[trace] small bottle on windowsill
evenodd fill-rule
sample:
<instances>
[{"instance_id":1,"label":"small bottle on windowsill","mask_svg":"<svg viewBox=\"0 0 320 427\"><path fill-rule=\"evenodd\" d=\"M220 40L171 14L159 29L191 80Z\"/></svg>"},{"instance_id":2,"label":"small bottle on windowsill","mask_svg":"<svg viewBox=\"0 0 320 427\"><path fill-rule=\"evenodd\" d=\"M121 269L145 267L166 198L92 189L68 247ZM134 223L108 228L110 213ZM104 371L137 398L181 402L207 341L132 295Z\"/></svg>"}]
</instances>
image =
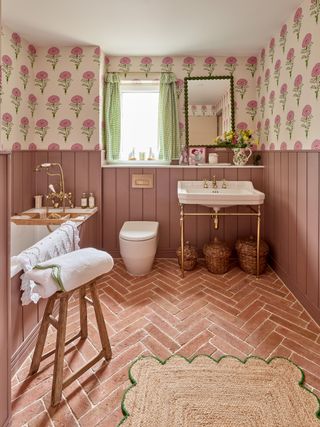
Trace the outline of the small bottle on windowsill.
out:
<instances>
[{"instance_id":1,"label":"small bottle on windowsill","mask_svg":"<svg viewBox=\"0 0 320 427\"><path fill-rule=\"evenodd\" d=\"M149 148L149 153L148 158L147 160L151 161L155 160L155 156L153 152L152 147Z\"/></svg>"},{"instance_id":2,"label":"small bottle on windowsill","mask_svg":"<svg viewBox=\"0 0 320 427\"><path fill-rule=\"evenodd\" d=\"M128 160L136 160L135 154L135 150L134 147L130 153L129 152Z\"/></svg>"}]
</instances>

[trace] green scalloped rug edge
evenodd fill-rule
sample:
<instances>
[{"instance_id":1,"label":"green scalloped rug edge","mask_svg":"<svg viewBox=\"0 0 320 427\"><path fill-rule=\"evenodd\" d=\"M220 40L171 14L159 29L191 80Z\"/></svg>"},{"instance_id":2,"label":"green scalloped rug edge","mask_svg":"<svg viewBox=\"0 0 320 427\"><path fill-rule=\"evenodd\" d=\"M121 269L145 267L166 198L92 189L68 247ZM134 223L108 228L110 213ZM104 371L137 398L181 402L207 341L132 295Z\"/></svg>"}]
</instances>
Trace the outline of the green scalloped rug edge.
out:
<instances>
[{"instance_id":1,"label":"green scalloped rug edge","mask_svg":"<svg viewBox=\"0 0 320 427\"><path fill-rule=\"evenodd\" d=\"M276 356L269 359L265 359L261 357L257 356L249 356L243 360L235 356L229 355L224 355L217 359L216 359L209 355L202 354L196 355L189 359L183 356L174 354L163 360L155 356L141 356L136 359L131 365L128 371L131 384L125 391L122 398L121 402L121 406L122 412L124 416L118 424L117 427L119 427L127 420L130 415L125 406L125 402L126 396L129 391L130 390L137 385L137 381L133 376L131 372L134 365L138 362L143 359L148 359L148 358L157 360L160 364L165 365L171 358L176 357L183 359L189 363L192 363L197 357L204 356L209 358L215 363L219 363L222 359L227 358L231 358L235 359L244 364L250 359L258 359L263 361L267 364L276 359L282 359L286 360L297 368L298 368L301 374L301 378L299 382L299 386L307 391L315 397L318 403L319 407L314 416L320 420L320 400L317 395L304 385L305 377L304 372L300 366L293 362L289 359L285 357L280 356Z\"/></svg>"}]
</instances>

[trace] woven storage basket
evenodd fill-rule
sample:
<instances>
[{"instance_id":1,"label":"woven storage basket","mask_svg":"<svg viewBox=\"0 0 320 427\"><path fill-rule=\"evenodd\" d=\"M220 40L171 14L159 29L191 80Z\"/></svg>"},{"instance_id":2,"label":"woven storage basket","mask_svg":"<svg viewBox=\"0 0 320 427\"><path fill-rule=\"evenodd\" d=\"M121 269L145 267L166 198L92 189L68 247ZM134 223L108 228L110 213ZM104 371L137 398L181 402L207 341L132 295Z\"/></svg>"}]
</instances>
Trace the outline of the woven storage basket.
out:
<instances>
[{"instance_id":1,"label":"woven storage basket","mask_svg":"<svg viewBox=\"0 0 320 427\"><path fill-rule=\"evenodd\" d=\"M184 246L184 270L190 271L194 269L196 267L197 261L198 256L196 248L191 245L189 241L186 241L185 245ZM176 254L178 258L179 265L181 266L181 246L177 249Z\"/></svg>"},{"instance_id":2,"label":"woven storage basket","mask_svg":"<svg viewBox=\"0 0 320 427\"><path fill-rule=\"evenodd\" d=\"M222 274L226 273L229 269L230 263L231 250L228 245L224 242L215 237L213 242L205 244L203 247L203 252L205 256L206 263L207 269L211 272L215 274Z\"/></svg>"},{"instance_id":3,"label":"woven storage basket","mask_svg":"<svg viewBox=\"0 0 320 427\"><path fill-rule=\"evenodd\" d=\"M239 262L241 269L247 273L252 274L257 274L257 261L256 257L257 251L257 244L256 239L252 236L246 238L237 240L235 247L238 255ZM267 257L269 252L269 248L266 242L262 240L260 242L260 251L259 274L261 274L265 271L267 264Z\"/></svg>"}]
</instances>

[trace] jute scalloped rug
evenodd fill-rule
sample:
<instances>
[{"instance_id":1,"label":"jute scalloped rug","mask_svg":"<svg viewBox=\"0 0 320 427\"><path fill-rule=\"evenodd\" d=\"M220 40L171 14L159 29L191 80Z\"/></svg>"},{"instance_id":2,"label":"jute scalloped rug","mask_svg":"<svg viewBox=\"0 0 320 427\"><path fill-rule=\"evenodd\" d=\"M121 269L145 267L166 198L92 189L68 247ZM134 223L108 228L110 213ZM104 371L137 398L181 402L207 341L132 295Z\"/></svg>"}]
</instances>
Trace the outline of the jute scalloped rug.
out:
<instances>
[{"instance_id":1,"label":"jute scalloped rug","mask_svg":"<svg viewBox=\"0 0 320 427\"><path fill-rule=\"evenodd\" d=\"M137 360L130 369L130 379L133 385L125 393L122 404L122 409L125 416L119 425L126 427L246 427L254 426L273 427L320 427L320 411L318 398L311 392L303 387L304 375L302 370L290 361L283 358L275 358L267 362L261 359L253 357L247 359L243 362L233 357L224 357L217 361L207 356L199 356L190 361L175 355L164 362L152 357L145 357Z\"/></svg>"}]
</instances>

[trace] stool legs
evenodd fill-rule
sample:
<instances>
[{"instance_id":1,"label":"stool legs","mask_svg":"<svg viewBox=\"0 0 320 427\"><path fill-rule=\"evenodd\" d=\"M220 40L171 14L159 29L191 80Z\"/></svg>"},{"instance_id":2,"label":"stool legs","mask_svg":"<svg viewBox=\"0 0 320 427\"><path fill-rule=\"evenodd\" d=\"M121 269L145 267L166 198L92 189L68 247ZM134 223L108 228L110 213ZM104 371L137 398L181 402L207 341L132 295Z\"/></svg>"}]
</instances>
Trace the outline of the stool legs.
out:
<instances>
[{"instance_id":1,"label":"stool legs","mask_svg":"<svg viewBox=\"0 0 320 427\"><path fill-rule=\"evenodd\" d=\"M80 326L80 332L66 341L66 333L68 309L68 302L70 297L74 291L64 292L58 292L49 298L45 309L30 369L30 376L39 370L40 362L55 353L51 401L51 405L55 406L60 403L63 389L69 385L104 357L108 361L112 358L112 353L107 331L97 291L95 287L97 281L93 281L84 285L79 288ZM87 313L87 303L91 304L94 308L102 348L100 352L76 372L69 376L67 379L63 380L63 374L65 346L78 338L86 339L88 336ZM43 355L44 347L48 330L50 323L57 331L56 348ZM57 299L59 300L59 316L58 320L52 315L54 304ZM86 296L87 289L90 290L91 300Z\"/></svg>"},{"instance_id":2,"label":"stool legs","mask_svg":"<svg viewBox=\"0 0 320 427\"><path fill-rule=\"evenodd\" d=\"M98 328L104 357L107 361L111 359L112 355L111 347L110 344L107 331L102 312L101 307L96 288L95 289L95 284L91 284L93 285L90 285L91 296L96 318Z\"/></svg>"},{"instance_id":3,"label":"stool legs","mask_svg":"<svg viewBox=\"0 0 320 427\"><path fill-rule=\"evenodd\" d=\"M62 396L63 382L63 374L64 360L65 344L66 334L67 318L68 300L69 298L67 294L61 298L60 298L59 317L58 323L56 343L53 378L52 390L51 401L52 406L56 406L60 401Z\"/></svg>"},{"instance_id":4,"label":"stool legs","mask_svg":"<svg viewBox=\"0 0 320 427\"><path fill-rule=\"evenodd\" d=\"M46 339L48 330L50 323L50 317L52 314L54 306L57 297L56 293L49 298L46 306L43 317L38 336L35 348L29 373L30 376L37 372L39 368Z\"/></svg>"},{"instance_id":5,"label":"stool legs","mask_svg":"<svg viewBox=\"0 0 320 427\"><path fill-rule=\"evenodd\" d=\"M80 315L80 324L81 332L80 330L81 339L86 339L88 336L87 314L87 303L85 297L86 299L86 286L82 286L79 291L79 295Z\"/></svg>"}]
</instances>

